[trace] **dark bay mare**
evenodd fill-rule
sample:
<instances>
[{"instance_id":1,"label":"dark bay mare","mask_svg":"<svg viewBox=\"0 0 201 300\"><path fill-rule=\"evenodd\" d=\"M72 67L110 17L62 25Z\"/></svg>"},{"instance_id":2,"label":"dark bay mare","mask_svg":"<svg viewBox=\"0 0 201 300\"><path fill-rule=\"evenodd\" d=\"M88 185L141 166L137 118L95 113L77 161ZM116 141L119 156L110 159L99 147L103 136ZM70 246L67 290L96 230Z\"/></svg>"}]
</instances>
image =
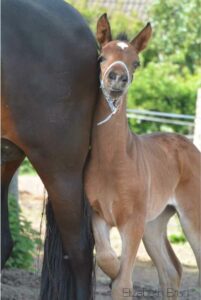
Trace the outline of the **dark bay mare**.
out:
<instances>
[{"instance_id":1,"label":"dark bay mare","mask_svg":"<svg viewBox=\"0 0 201 300\"><path fill-rule=\"evenodd\" d=\"M2 0L2 7L2 137L1 144L2 164L1 168L2 176L2 215L1 219L2 235L2 268L11 253L13 244L8 221L8 187L13 175L23 160L27 156L37 171L47 189L49 198L47 210L47 230L44 253L45 254L42 275L40 298L44 300L60 299L87 300L91 299L93 256L93 242L90 229L90 213L84 200L83 187L83 170L87 156L90 136L90 132L94 106L98 88L97 71L97 49L95 40L83 19L71 6L60 0Z\"/></svg>"}]
</instances>

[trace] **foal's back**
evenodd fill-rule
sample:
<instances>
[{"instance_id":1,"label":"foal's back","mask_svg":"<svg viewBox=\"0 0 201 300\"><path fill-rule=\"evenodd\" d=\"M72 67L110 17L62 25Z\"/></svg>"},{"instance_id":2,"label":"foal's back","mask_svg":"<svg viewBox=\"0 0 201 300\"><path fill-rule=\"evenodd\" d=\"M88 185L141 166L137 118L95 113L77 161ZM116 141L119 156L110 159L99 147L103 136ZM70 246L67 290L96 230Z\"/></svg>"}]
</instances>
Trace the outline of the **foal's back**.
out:
<instances>
[{"instance_id":1,"label":"foal's back","mask_svg":"<svg viewBox=\"0 0 201 300\"><path fill-rule=\"evenodd\" d=\"M149 183L150 189L148 204L151 209L151 215L149 216L151 219L156 216L157 212L163 209L168 204L177 206L176 199L177 190L183 185L191 183L192 189L198 195L194 198L199 198L199 184L201 168L201 155L197 148L186 138L178 134L168 133L157 133L153 134L139 136L141 151L145 162L147 174L146 175L146 179Z\"/></svg>"},{"instance_id":2,"label":"foal's back","mask_svg":"<svg viewBox=\"0 0 201 300\"><path fill-rule=\"evenodd\" d=\"M177 175L179 175L179 180L181 181L189 179L193 175L197 175L200 171L200 162L201 154L199 151L188 139L181 135L173 133L156 133L152 134L139 136L146 154L146 159L149 163L150 167L157 170L164 169L166 170L166 178L170 171L172 176L173 172Z\"/></svg>"}]
</instances>

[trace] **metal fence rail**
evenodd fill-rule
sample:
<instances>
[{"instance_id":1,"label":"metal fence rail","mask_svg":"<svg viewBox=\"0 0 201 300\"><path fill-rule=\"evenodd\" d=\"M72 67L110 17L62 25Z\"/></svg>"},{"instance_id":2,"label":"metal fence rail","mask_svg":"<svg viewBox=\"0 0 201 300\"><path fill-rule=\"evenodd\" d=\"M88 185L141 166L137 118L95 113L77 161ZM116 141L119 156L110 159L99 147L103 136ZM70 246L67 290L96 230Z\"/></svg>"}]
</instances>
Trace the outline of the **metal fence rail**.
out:
<instances>
[{"instance_id":1,"label":"metal fence rail","mask_svg":"<svg viewBox=\"0 0 201 300\"><path fill-rule=\"evenodd\" d=\"M184 126L194 127L194 123L195 117L192 115L188 115L172 113L161 112L145 110L131 109L127 109L127 116L128 118L132 118L140 120L157 122L167 124L179 125ZM186 121L188 120L192 120L192 122ZM177 120L172 120L175 119Z\"/></svg>"}]
</instances>

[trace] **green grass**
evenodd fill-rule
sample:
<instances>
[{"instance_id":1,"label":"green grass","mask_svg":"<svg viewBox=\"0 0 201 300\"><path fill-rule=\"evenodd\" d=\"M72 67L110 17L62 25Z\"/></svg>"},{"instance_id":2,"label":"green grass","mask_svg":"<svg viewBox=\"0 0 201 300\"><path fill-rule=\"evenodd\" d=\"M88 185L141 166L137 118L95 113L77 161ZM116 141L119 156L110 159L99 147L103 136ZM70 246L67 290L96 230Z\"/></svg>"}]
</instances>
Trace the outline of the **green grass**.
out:
<instances>
[{"instance_id":1,"label":"green grass","mask_svg":"<svg viewBox=\"0 0 201 300\"><path fill-rule=\"evenodd\" d=\"M174 244L184 244L186 242L186 238L185 238L184 234L180 233L176 234L172 234L168 237L170 242Z\"/></svg>"},{"instance_id":2,"label":"green grass","mask_svg":"<svg viewBox=\"0 0 201 300\"><path fill-rule=\"evenodd\" d=\"M187 241L182 229L179 219L177 215L174 215L170 220L168 224L168 237L169 241L173 244L183 244Z\"/></svg>"}]
</instances>

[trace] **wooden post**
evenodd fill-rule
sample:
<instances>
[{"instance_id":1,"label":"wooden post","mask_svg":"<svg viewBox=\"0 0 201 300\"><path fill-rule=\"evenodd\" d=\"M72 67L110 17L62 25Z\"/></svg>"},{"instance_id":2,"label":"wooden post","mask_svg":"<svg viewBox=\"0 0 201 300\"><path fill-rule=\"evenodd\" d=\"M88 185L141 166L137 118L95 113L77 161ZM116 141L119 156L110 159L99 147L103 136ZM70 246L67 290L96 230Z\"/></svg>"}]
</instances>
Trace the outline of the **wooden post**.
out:
<instances>
[{"instance_id":1,"label":"wooden post","mask_svg":"<svg viewBox=\"0 0 201 300\"><path fill-rule=\"evenodd\" d=\"M195 123L194 139L193 143L194 141L194 143L201 152L201 89L198 89L197 98L196 108Z\"/></svg>"}]
</instances>

